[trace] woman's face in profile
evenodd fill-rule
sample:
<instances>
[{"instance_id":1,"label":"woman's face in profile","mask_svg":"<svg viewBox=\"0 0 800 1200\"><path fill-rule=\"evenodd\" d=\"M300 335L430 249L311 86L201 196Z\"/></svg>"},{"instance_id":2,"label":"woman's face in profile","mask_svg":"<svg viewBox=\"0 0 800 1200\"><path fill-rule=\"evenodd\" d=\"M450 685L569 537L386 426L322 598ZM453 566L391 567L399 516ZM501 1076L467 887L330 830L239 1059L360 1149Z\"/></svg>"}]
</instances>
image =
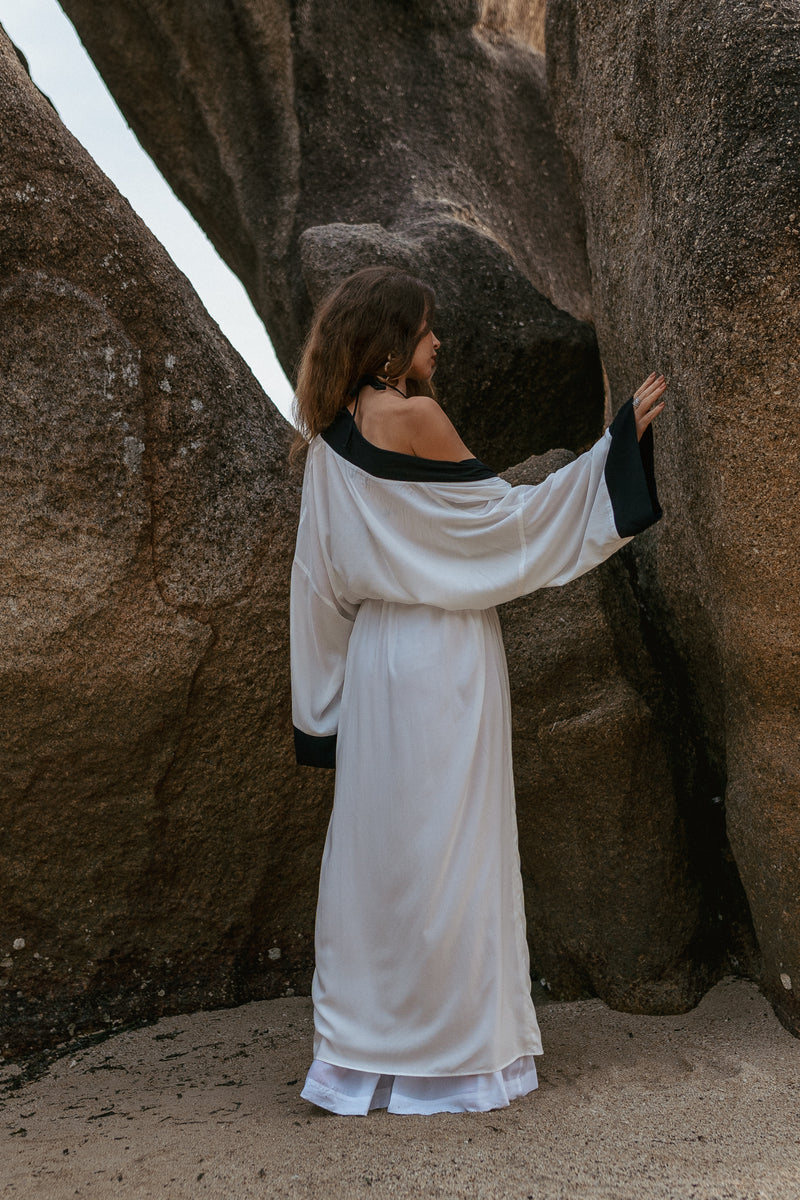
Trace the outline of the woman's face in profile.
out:
<instances>
[{"instance_id":1,"label":"woman's face in profile","mask_svg":"<svg viewBox=\"0 0 800 1200\"><path fill-rule=\"evenodd\" d=\"M416 381L421 382L430 380L435 370L437 352L441 343L432 330L428 327L427 322L422 327L420 340L417 345L411 365L408 371L408 376Z\"/></svg>"}]
</instances>

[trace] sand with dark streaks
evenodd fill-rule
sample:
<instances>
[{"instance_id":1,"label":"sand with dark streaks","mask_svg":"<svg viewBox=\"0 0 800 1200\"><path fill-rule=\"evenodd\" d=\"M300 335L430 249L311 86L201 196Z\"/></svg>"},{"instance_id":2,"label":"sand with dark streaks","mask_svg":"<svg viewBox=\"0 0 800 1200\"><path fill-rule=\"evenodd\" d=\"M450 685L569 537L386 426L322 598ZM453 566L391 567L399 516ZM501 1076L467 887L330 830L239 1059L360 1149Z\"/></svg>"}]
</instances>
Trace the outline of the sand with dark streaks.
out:
<instances>
[{"instance_id":1,"label":"sand with dark streaks","mask_svg":"<svg viewBox=\"0 0 800 1200\"><path fill-rule=\"evenodd\" d=\"M309 1106L299 1095L311 1048L311 1005L307 998L292 998L162 1020L156 1025L121 1034L57 1061L44 1076L7 1094L0 1118L0 1198L39 1197L49 1200L94 1197L242 1200L249 1197L496 1198L551 1200L798 1200L800 1196L800 1044L782 1028L753 984L728 979L714 988L694 1011L678 1016L644 1017L612 1012L600 1001L547 1005L540 1013L546 1054L540 1060L540 1090L506 1109L486 1114L399 1117L380 1112L366 1118L334 1117Z\"/></svg>"}]
</instances>

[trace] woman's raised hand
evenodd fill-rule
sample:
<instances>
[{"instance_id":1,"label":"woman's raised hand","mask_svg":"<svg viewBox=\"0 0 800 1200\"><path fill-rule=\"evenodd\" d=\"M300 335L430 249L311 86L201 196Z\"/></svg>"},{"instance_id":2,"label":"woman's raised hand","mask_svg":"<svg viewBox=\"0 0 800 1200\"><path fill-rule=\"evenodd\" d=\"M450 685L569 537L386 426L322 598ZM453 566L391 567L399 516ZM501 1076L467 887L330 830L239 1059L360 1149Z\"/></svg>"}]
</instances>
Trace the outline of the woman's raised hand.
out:
<instances>
[{"instance_id":1,"label":"woman's raised hand","mask_svg":"<svg viewBox=\"0 0 800 1200\"><path fill-rule=\"evenodd\" d=\"M637 439L640 440L645 429L659 414L665 407L664 401L659 400L668 386L662 374L658 375L654 372L635 390L633 402Z\"/></svg>"}]
</instances>

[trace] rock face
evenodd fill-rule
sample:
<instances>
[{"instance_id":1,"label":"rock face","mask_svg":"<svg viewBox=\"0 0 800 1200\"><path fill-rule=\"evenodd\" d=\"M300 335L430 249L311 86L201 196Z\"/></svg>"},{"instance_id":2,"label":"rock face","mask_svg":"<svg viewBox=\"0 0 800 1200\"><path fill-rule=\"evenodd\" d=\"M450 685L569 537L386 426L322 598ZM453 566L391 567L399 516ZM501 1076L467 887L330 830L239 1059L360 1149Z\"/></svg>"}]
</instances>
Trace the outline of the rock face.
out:
<instances>
[{"instance_id":1,"label":"rock face","mask_svg":"<svg viewBox=\"0 0 800 1200\"><path fill-rule=\"evenodd\" d=\"M0 45L0 381L0 458L3 586L0 601L0 772L0 1020L6 1052L143 1015L235 999L239 976L265 995L281 992L288 974L307 974L315 886L313 863L299 873L286 848L299 841L301 862L324 825L319 786L300 789L291 759L286 646L288 572L299 485L284 469L289 430L164 252L36 92L5 37Z\"/></svg>"},{"instance_id":2,"label":"rock face","mask_svg":"<svg viewBox=\"0 0 800 1200\"><path fill-rule=\"evenodd\" d=\"M665 516L657 538L635 543L634 558L659 660L685 725L694 729L706 767L694 776L695 792L724 796L730 844L744 885L763 957L762 985L788 1027L800 1032L800 674L797 670L800 622L797 510L800 305L800 159L797 148L800 95L800 10L779 0L693 3L550 0L547 25L548 73L557 126L570 153L586 219L595 318L601 352L617 403L652 363L671 379L669 408L659 423L656 454Z\"/></svg>"},{"instance_id":3,"label":"rock face","mask_svg":"<svg viewBox=\"0 0 800 1200\"><path fill-rule=\"evenodd\" d=\"M500 33L508 33L526 43L532 48L541 53L545 51L546 0L482 0L480 24L485 30Z\"/></svg>"},{"instance_id":4,"label":"rock face","mask_svg":"<svg viewBox=\"0 0 800 1200\"><path fill-rule=\"evenodd\" d=\"M556 444L576 449L593 440L602 426L603 396L590 310L581 215L572 195L547 105L543 58L503 29L534 37L520 6L499 0L483 7L474 0L400 4L395 0L359 0L344 12L326 0L240 0L196 10L164 0L110 0L100 8L90 0L64 0L63 4L139 138L246 286L291 377L320 280L301 251L308 230L314 230L318 261L324 250L326 280L338 279L373 253L417 271L443 294L438 332L444 343L439 379L450 410L474 453L501 468ZM352 227L344 245L341 225Z\"/></svg>"}]
</instances>

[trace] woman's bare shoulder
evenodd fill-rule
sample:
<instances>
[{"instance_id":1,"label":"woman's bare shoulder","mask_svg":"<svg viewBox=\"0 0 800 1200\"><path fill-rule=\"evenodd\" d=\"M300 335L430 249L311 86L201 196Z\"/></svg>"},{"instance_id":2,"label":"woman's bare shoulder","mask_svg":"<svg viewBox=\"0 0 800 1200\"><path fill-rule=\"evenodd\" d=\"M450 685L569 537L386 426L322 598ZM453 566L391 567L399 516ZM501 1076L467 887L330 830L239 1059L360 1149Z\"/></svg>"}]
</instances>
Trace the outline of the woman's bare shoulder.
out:
<instances>
[{"instance_id":1,"label":"woman's bare shoulder","mask_svg":"<svg viewBox=\"0 0 800 1200\"><path fill-rule=\"evenodd\" d=\"M404 406L404 430L413 454L434 460L459 461L473 457L450 420L436 400L431 397L422 395L409 397Z\"/></svg>"}]
</instances>

